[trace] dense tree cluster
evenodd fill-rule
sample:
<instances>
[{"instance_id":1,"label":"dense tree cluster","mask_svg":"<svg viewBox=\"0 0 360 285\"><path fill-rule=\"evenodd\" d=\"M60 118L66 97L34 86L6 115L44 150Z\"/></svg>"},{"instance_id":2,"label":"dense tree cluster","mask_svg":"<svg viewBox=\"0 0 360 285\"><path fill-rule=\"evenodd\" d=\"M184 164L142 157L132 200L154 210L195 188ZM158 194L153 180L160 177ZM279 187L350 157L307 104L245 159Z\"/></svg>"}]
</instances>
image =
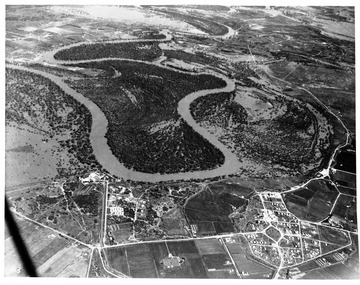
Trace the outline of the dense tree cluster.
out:
<instances>
[{"instance_id":1,"label":"dense tree cluster","mask_svg":"<svg viewBox=\"0 0 360 285\"><path fill-rule=\"evenodd\" d=\"M36 197L36 201L39 203L43 205L54 204L59 201L59 197L50 197L43 195L39 195Z\"/></svg>"},{"instance_id":2,"label":"dense tree cluster","mask_svg":"<svg viewBox=\"0 0 360 285\"><path fill-rule=\"evenodd\" d=\"M72 197L72 198L77 205L86 213L88 213L93 216L98 216L101 208L101 203L99 203L99 193L95 192L87 195L77 195Z\"/></svg>"},{"instance_id":3,"label":"dense tree cluster","mask_svg":"<svg viewBox=\"0 0 360 285\"><path fill-rule=\"evenodd\" d=\"M148 173L172 173L196 170L212 169L223 163L224 158L220 150L216 149L182 120L177 127L169 127L165 130L152 132L151 125L163 122L171 125L177 122L179 118L177 111L178 102L185 96L192 92L205 89L224 87L226 82L218 78L210 75L193 75L174 71L147 64L127 61L105 61L79 64L80 67L101 69L110 76L96 80L79 80L69 83L76 90L93 101L103 111L109 122L107 135L108 143L114 155L129 168ZM113 78L114 70L122 74L121 76ZM94 86L100 84L102 88Z\"/></svg>"},{"instance_id":4,"label":"dense tree cluster","mask_svg":"<svg viewBox=\"0 0 360 285\"><path fill-rule=\"evenodd\" d=\"M90 80L79 80L75 82L68 82L74 88L97 104L104 113L108 119L110 124L115 123L118 125L141 124L147 124L169 118L174 116L179 102L182 98L191 93L199 90L225 87L226 83L220 78L209 75L195 75L182 73L148 64L129 61L104 61L100 62L83 63L72 66L99 69L104 71L103 75L98 78ZM117 77L113 77L116 71L122 75ZM122 112L117 112L121 106Z\"/></svg>"},{"instance_id":5,"label":"dense tree cluster","mask_svg":"<svg viewBox=\"0 0 360 285\"><path fill-rule=\"evenodd\" d=\"M119 158L128 168L132 168L137 171L152 173L172 173L193 171L197 170L212 169L220 165L224 162L224 157L221 151L215 147L196 132L184 121L180 120L179 126L174 128L170 127L153 133L148 131L145 127L139 126L122 127L115 130L109 129L109 133L107 134L108 142L115 156Z\"/></svg>"},{"instance_id":6,"label":"dense tree cluster","mask_svg":"<svg viewBox=\"0 0 360 285\"><path fill-rule=\"evenodd\" d=\"M235 93L216 93L206 96L197 98L196 100L191 103L190 108L192 114L196 121L206 121L212 125L222 128L227 128L230 122L239 126L246 123L247 113L245 109L240 105L234 101ZM214 116L215 113L221 113L221 116Z\"/></svg>"},{"instance_id":7,"label":"dense tree cluster","mask_svg":"<svg viewBox=\"0 0 360 285\"><path fill-rule=\"evenodd\" d=\"M147 39L164 39L167 37L163 34L160 34L156 32L152 32L148 33L144 33L140 35L140 38Z\"/></svg>"},{"instance_id":8,"label":"dense tree cluster","mask_svg":"<svg viewBox=\"0 0 360 285\"><path fill-rule=\"evenodd\" d=\"M253 69L251 69L248 63L239 62L235 62L231 64L232 70L233 70L232 75L234 79L239 80L249 87L254 87L258 88L261 87L260 84L256 83L248 77L254 77L252 78L260 79L259 77Z\"/></svg>"},{"instance_id":9,"label":"dense tree cluster","mask_svg":"<svg viewBox=\"0 0 360 285\"><path fill-rule=\"evenodd\" d=\"M275 120L279 123L280 127L286 128L289 127L293 127L298 130L307 130L310 126L312 124L313 120L311 112L298 104L296 104L292 101L288 101L290 102L287 102L287 109L285 114L279 117Z\"/></svg>"},{"instance_id":10,"label":"dense tree cluster","mask_svg":"<svg viewBox=\"0 0 360 285\"><path fill-rule=\"evenodd\" d=\"M70 61L79 60L86 60L100 58L124 58L141 60L146 61L151 61L155 59L160 56L162 52L157 43L152 41L146 42L134 42L112 43L108 43L84 44L59 51L54 56L55 59L60 60Z\"/></svg>"}]
</instances>

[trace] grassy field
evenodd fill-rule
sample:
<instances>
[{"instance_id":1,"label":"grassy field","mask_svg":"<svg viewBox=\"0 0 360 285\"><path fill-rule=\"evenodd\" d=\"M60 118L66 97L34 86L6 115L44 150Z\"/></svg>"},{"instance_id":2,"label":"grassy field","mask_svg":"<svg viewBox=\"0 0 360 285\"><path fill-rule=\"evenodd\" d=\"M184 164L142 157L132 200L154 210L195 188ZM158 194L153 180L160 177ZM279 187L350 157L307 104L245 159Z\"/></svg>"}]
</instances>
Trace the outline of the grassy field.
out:
<instances>
[{"instance_id":1,"label":"grassy field","mask_svg":"<svg viewBox=\"0 0 360 285\"><path fill-rule=\"evenodd\" d=\"M348 234L346 232L340 231L335 228L320 226L318 227L320 235L320 240L326 242L328 242L340 245L342 246L348 244L350 241Z\"/></svg>"},{"instance_id":2,"label":"grassy field","mask_svg":"<svg viewBox=\"0 0 360 285\"><path fill-rule=\"evenodd\" d=\"M320 243L321 247L321 250L322 254L325 254L334 250L338 249L340 246L341 245L326 242L322 242Z\"/></svg>"},{"instance_id":3,"label":"grassy field","mask_svg":"<svg viewBox=\"0 0 360 285\"><path fill-rule=\"evenodd\" d=\"M174 209L169 211L165 214L163 215L162 220L164 226L167 234L171 236L172 235L179 235L186 236L190 234L186 231L185 232L184 226L187 225L185 218L180 208L176 208Z\"/></svg>"},{"instance_id":4,"label":"grassy field","mask_svg":"<svg viewBox=\"0 0 360 285\"><path fill-rule=\"evenodd\" d=\"M112 231L112 236L114 237L115 241L120 243L128 240L132 233L132 223L121 223L123 224L118 224L118 229Z\"/></svg>"},{"instance_id":5,"label":"grassy field","mask_svg":"<svg viewBox=\"0 0 360 285\"><path fill-rule=\"evenodd\" d=\"M219 181L221 182L217 182L209 184L208 186L211 190L219 193L219 195L223 193L229 193L237 196L238 197L242 197L247 198L254 192L253 188L248 187L243 185L239 183L235 183L230 181L229 182L223 181Z\"/></svg>"}]
</instances>

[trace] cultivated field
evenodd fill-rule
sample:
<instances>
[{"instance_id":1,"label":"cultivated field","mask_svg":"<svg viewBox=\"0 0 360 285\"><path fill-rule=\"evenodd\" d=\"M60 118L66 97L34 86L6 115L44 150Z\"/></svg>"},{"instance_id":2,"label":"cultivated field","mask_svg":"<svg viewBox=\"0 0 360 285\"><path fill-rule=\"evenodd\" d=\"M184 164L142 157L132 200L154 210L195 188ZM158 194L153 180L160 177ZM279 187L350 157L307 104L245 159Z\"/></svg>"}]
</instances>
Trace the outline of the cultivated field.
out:
<instances>
[{"instance_id":1,"label":"cultivated field","mask_svg":"<svg viewBox=\"0 0 360 285\"><path fill-rule=\"evenodd\" d=\"M16 219L24 240L39 276L64 277L85 277L90 255L90 249L61 237L56 233L51 230L44 228L26 220ZM8 236L5 241L5 257L7 261L5 268L5 276L26 276L26 273L23 268L17 252L13 244L12 237Z\"/></svg>"},{"instance_id":2,"label":"cultivated field","mask_svg":"<svg viewBox=\"0 0 360 285\"><path fill-rule=\"evenodd\" d=\"M133 277L141 278L145 277L172 278L237 278L234 268L228 255L217 239L208 239L206 240L184 241L169 241L126 246L108 249L106 251L107 258L111 267ZM168 268L162 265L162 260L170 254L185 259L179 266Z\"/></svg>"},{"instance_id":3,"label":"cultivated field","mask_svg":"<svg viewBox=\"0 0 360 285\"><path fill-rule=\"evenodd\" d=\"M303 219L315 222L316 221L320 221L325 219L330 213L335 201L339 194L336 188L329 182L325 180L314 180L309 183L305 187L294 192L289 193L284 195L284 200L288 210L298 217L299 219Z\"/></svg>"}]
</instances>

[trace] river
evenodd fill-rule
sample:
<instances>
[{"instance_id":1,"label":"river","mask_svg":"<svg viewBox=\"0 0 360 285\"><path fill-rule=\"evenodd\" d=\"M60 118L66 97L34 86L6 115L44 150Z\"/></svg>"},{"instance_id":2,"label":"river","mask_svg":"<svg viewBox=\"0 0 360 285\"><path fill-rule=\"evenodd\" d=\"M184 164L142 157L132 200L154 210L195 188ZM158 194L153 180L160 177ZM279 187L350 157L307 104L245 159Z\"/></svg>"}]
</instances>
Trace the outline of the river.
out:
<instances>
[{"instance_id":1,"label":"river","mask_svg":"<svg viewBox=\"0 0 360 285\"><path fill-rule=\"evenodd\" d=\"M226 82L226 87L207 90L200 90L189 94L179 101L177 110L180 115L193 129L221 151L225 158L223 165L211 170L185 172L170 174L166 174L154 173L156 174L145 173L126 168L113 154L108 144L105 136L107 132L108 122L104 114L97 105L73 89L65 83L61 77L45 72L21 66L8 64L7 67L31 72L47 78L56 84L66 93L87 107L92 116L92 125L90 135L90 140L94 154L99 163L111 174L126 180L149 182L171 181L180 180L205 179L237 173L243 167L248 167L248 161L241 162L234 153L217 139L217 137L201 126L195 121L190 112L190 104L197 98L211 94L223 92L232 92L235 88L235 82L224 75L210 71L199 73L191 73L195 75L206 74L218 77ZM55 49L45 53L34 62L44 63L60 67L63 64L68 63L76 64L90 62L98 62L107 60L130 61L157 66L166 69L170 69L180 73L185 72L164 66L159 62L146 62L132 59L104 58L76 61L62 61L54 59L54 54L61 50L85 44L97 44L95 43L88 42L84 43L77 43ZM109 41L109 43L120 42L135 42L150 41L149 39L141 40L129 40ZM166 33L167 38L153 41L162 42L171 40L171 36ZM225 36L230 36L236 32L229 27L229 31Z\"/></svg>"},{"instance_id":2,"label":"river","mask_svg":"<svg viewBox=\"0 0 360 285\"><path fill-rule=\"evenodd\" d=\"M158 173L152 174L135 171L127 168L115 157L107 143L106 135L108 123L107 119L104 114L97 105L66 84L61 77L42 71L16 65L7 65L8 68L12 68L30 72L40 75L47 78L56 84L66 93L71 96L79 102L85 105L91 113L92 117L92 124L90 136L90 140L94 154L101 165L111 174L127 180L150 182L170 181L177 180L204 179L236 173L242 165L234 154L227 148L213 135L196 123L190 112L190 103L200 97L215 93L224 92L232 92L235 88L235 83L225 76L211 72L193 74L210 74L218 77L226 82L226 87L207 90L202 90L191 93L184 97L178 104L178 113L194 130L200 134L223 153L225 157L224 164L217 168L212 170L175 173L176 174L162 174ZM153 63L136 60L124 59L104 58L102 59L76 61L71 61L72 64L109 60L122 60L140 62L157 66L162 68L175 70L169 67L165 67L158 63ZM54 59L53 55L61 49L57 49L46 54L41 60L54 65L66 63L71 63L67 61L58 61ZM69 48L69 46L61 48L64 49ZM177 72L182 73L181 71L176 70Z\"/></svg>"}]
</instances>

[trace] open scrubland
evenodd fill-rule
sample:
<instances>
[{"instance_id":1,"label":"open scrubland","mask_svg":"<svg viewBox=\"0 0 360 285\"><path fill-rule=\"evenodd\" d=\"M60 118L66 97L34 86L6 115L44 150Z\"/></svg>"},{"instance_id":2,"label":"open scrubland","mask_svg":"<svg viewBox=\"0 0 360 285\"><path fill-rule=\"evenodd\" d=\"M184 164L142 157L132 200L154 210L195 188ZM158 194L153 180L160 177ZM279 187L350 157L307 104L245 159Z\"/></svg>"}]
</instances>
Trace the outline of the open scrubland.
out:
<instances>
[{"instance_id":1,"label":"open scrubland","mask_svg":"<svg viewBox=\"0 0 360 285\"><path fill-rule=\"evenodd\" d=\"M63 92L57 85L38 75L14 69L7 69L6 76L6 110L5 114L6 120L6 163L7 171L6 178L7 186L76 175L80 175L91 169L101 169L92 153L92 149L89 139L89 134L92 120L89 111L81 104Z\"/></svg>"},{"instance_id":2,"label":"open scrubland","mask_svg":"<svg viewBox=\"0 0 360 285\"><path fill-rule=\"evenodd\" d=\"M272 175L279 175L277 171L284 174L304 173L320 166L322 152L327 149L326 138L321 145L317 145L319 133L319 125L318 120L312 112L303 104L277 95L260 92L250 88L238 88L234 94L213 94L209 96L199 98L192 103L191 107L194 118L201 125L217 136L227 146L237 154L239 160L248 161L248 165L260 164L265 168L271 164L273 168Z\"/></svg>"},{"instance_id":3,"label":"open scrubland","mask_svg":"<svg viewBox=\"0 0 360 285\"><path fill-rule=\"evenodd\" d=\"M8 199L10 204L17 212L22 214L41 224L56 230L85 243L98 243L100 240L100 229L102 208L103 196L103 189L101 185L97 185L85 186L75 180L77 182L69 182L56 184L44 183L16 189L16 188L6 189Z\"/></svg>"}]
</instances>

